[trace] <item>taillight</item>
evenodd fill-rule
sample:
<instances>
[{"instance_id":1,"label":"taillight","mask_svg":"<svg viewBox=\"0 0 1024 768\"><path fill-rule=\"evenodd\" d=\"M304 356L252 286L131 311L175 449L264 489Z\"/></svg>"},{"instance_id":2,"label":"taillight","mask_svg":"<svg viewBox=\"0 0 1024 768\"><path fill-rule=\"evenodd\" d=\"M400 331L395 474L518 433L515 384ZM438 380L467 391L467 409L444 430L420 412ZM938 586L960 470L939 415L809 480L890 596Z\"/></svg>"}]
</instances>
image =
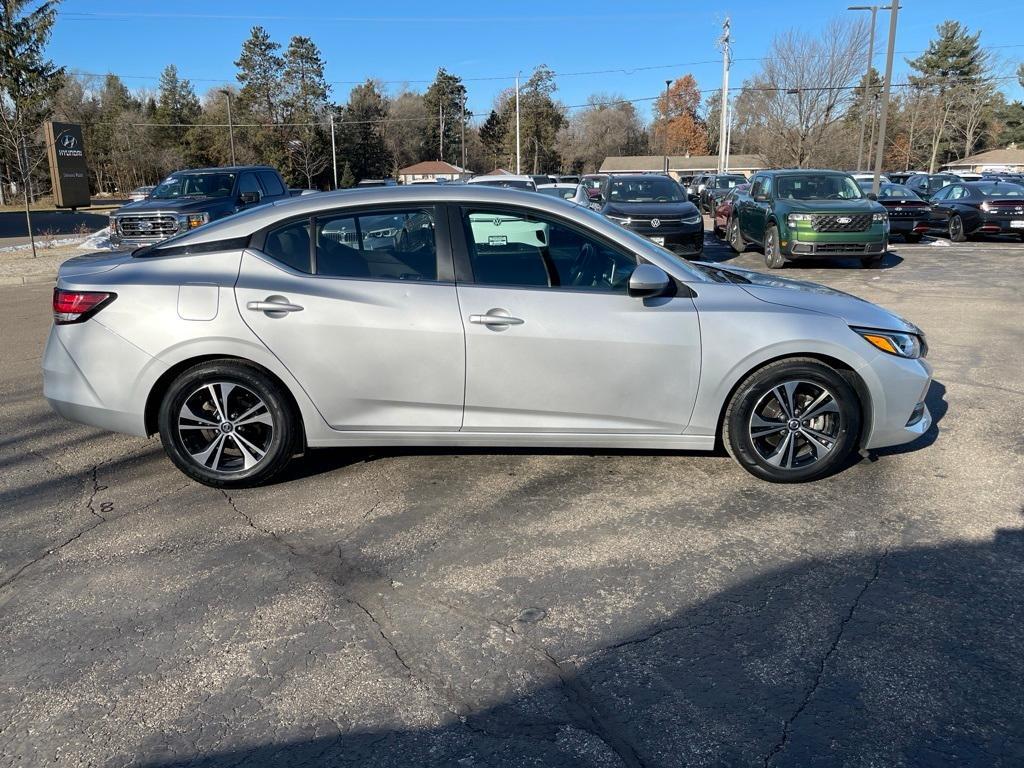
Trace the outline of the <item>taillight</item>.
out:
<instances>
[{"instance_id":1,"label":"taillight","mask_svg":"<svg viewBox=\"0 0 1024 768\"><path fill-rule=\"evenodd\" d=\"M85 321L91 317L116 298L115 293L88 291L73 291L55 288L53 294L53 311L55 324L71 324Z\"/></svg>"}]
</instances>

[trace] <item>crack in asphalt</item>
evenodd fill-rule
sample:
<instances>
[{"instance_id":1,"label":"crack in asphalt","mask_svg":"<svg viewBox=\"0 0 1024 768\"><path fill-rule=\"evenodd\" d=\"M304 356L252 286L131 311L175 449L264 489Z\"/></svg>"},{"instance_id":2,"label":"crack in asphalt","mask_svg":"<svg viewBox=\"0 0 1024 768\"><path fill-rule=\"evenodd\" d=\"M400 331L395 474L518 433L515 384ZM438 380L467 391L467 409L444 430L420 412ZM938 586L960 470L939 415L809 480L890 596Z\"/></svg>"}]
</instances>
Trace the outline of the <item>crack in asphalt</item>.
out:
<instances>
[{"instance_id":1,"label":"crack in asphalt","mask_svg":"<svg viewBox=\"0 0 1024 768\"><path fill-rule=\"evenodd\" d=\"M853 617L867 591L879 578L882 565L890 551L887 547L875 561L872 575L864 583L854 599L846 615L842 618L832 643L820 660L813 680L793 714L785 721L781 737L763 759L763 768L768 768L777 755L785 749L790 739L795 722L805 710L822 682L828 661L836 654L846 628Z\"/></svg>"},{"instance_id":2,"label":"crack in asphalt","mask_svg":"<svg viewBox=\"0 0 1024 768\"><path fill-rule=\"evenodd\" d=\"M92 485L92 489L89 497L86 503L86 507L91 514L102 522L106 522L107 518L95 509L93 503L98 493L102 490L106 490L108 486L100 486L98 480L98 469L104 462L100 462L92 466L90 474Z\"/></svg>"}]
</instances>

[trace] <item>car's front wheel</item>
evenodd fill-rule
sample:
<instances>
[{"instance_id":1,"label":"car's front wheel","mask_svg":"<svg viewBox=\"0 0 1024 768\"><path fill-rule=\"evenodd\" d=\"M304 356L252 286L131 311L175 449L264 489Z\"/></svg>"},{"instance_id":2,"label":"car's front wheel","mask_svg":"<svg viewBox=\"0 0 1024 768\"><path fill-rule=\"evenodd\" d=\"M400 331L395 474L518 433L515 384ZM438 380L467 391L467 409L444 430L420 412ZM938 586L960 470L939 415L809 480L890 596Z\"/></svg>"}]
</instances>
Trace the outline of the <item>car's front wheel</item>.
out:
<instances>
[{"instance_id":1,"label":"car's front wheel","mask_svg":"<svg viewBox=\"0 0 1024 768\"><path fill-rule=\"evenodd\" d=\"M740 254L744 252L746 248L746 244L741 233L738 219L732 215L728 221L726 230L728 243L730 247L735 253Z\"/></svg>"},{"instance_id":2,"label":"car's front wheel","mask_svg":"<svg viewBox=\"0 0 1024 768\"><path fill-rule=\"evenodd\" d=\"M776 269L782 268L785 264L785 258L782 253L779 244L778 228L774 225L770 225L767 230L764 243L764 257L767 268Z\"/></svg>"},{"instance_id":3,"label":"car's front wheel","mask_svg":"<svg viewBox=\"0 0 1024 768\"><path fill-rule=\"evenodd\" d=\"M197 481L213 487L237 487L257 485L266 481L283 469L296 451L299 429L297 417L280 387L273 379L256 367L229 360L215 360L188 368L172 381L162 400L158 420L161 439L167 455L180 470Z\"/></svg>"},{"instance_id":4,"label":"car's front wheel","mask_svg":"<svg viewBox=\"0 0 1024 768\"><path fill-rule=\"evenodd\" d=\"M844 462L855 447L860 431L860 404L854 388L838 371L812 358L792 358L770 364L748 376L736 390L727 407L723 424L723 442L730 455L751 474L768 481L784 483L814 480L829 474Z\"/></svg>"}]
</instances>

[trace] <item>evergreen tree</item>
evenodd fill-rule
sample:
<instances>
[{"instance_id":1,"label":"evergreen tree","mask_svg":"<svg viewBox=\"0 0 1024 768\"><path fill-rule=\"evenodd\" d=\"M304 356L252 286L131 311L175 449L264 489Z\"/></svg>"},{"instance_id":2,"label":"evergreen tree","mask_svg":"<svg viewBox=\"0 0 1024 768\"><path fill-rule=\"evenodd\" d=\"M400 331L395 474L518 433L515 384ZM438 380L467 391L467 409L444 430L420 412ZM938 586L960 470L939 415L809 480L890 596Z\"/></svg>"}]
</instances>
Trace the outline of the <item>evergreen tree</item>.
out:
<instances>
[{"instance_id":1,"label":"evergreen tree","mask_svg":"<svg viewBox=\"0 0 1024 768\"><path fill-rule=\"evenodd\" d=\"M51 114L51 100L61 87L64 69L55 65L42 54L57 15L56 2L29 3L25 0L4 0L0 5L0 176L4 170L20 184L24 197L26 218L30 219L29 208L33 174L45 156L42 145L35 137L41 123Z\"/></svg>"},{"instance_id":2,"label":"evergreen tree","mask_svg":"<svg viewBox=\"0 0 1024 768\"><path fill-rule=\"evenodd\" d=\"M520 140L522 168L534 173L557 171L561 163L557 148L558 133L565 121L564 108L553 98L557 88L554 79L554 72L544 65L540 65L520 89ZM504 105L501 115L507 125L514 126L514 98L503 97ZM506 130L506 149L510 157L515 158L515 129Z\"/></svg>"},{"instance_id":3,"label":"evergreen tree","mask_svg":"<svg viewBox=\"0 0 1024 768\"><path fill-rule=\"evenodd\" d=\"M489 166L493 169L500 166L502 151L505 141L506 126L498 112L493 109L479 131L479 137L487 154Z\"/></svg>"},{"instance_id":4,"label":"evergreen tree","mask_svg":"<svg viewBox=\"0 0 1024 768\"><path fill-rule=\"evenodd\" d=\"M388 102L377 84L370 79L352 89L347 105L342 112L342 124L340 132L342 139L342 150L357 179L381 178L391 175L393 159L384 139L384 123L388 114Z\"/></svg>"},{"instance_id":5,"label":"evergreen tree","mask_svg":"<svg viewBox=\"0 0 1024 768\"><path fill-rule=\"evenodd\" d=\"M339 183L339 188L350 188L355 186L357 182L352 170L350 163L346 162L344 166L343 173Z\"/></svg>"},{"instance_id":6,"label":"evergreen tree","mask_svg":"<svg viewBox=\"0 0 1024 768\"><path fill-rule=\"evenodd\" d=\"M460 78L447 72L444 68L440 68L433 82L424 94L424 103L428 119L424 131L426 149L432 154L434 159L444 160L457 157L462 153L459 145L463 123L467 116L464 107L466 89Z\"/></svg>"},{"instance_id":7,"label":"evergreen tree","mask_svg":"<svg viewBox=\"0 0 1024 768\"><path fill-rule=\"evenodd\" d=\"M317 178L330 166L330 143L324 124L329 88L324 76L325 67L319 50L309 37L296 36L291 39L284 57L282 80L284 88L283 106L288 126L282 129L287 142L288 175L293 183L300 183L309 188L320 186L326 179Z\"/></svg>"},{"instance_id":8,"label":"evergreen tree","mask_svg":"<svg viewBox=\"0 0 1024 768\"><path fill-rule=\"evenodd\" d=\"M234 62L239 71L236 77L241 86L239 94L239 103L240 111L246 111L266 123L273 123L278 117L277 93L279 93L283 59L278 53L280 45L270 39L269 35L262 26L254 26L251 30L250 37L244 42L239 59Z\"/></svg>"}]
</instances>

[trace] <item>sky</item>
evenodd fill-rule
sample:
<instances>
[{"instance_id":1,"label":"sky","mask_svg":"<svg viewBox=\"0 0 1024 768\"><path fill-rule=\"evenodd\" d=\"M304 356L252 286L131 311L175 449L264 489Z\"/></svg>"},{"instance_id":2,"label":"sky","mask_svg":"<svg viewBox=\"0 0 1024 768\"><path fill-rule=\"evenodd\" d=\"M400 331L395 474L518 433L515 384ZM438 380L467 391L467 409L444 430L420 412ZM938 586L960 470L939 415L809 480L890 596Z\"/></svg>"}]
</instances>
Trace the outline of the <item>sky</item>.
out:
<instances>
[{"instance_id":1,"label":"sky","mask_svg":"<svg viewBox=\"0 0 1024 768\"><path fill-rule=\"evenodd\" d=\"M719 4L686 0L646 0L642 3L606 0L490 2L455 0L439 3L387 0L375 4L314 0L287 3L280 0L63 0L47 54L71 71L119 74L131 89L155 87L161 69L172 62L200 93L235 80L235 61L252 25L260 24L284 47L292 35L309 35L322 51L334 101L344 102L353 85L370 77L386 81L388 91L424 90L440 66L464 79L468 92L467 108L486 117L497 93L513 84L516 71L526 76L541 63L557 72L558 98L568 106L582 105L594 93L617 94L629 99L652 99L664 90L665 81L691 72L707 93L721 86L721 53L717 45L725 16L731 17L733 63L730 86L737 86L757 69L759 60L770 53L772 35L795 27L812 33L837 16L869 16L868 12L846 11L847 5L867 3L832 0L776 0L727 0ZM894 82L907 70L903 59L924 51L938 23L952 18L981 33L981 43L1003 62L1003 75L1011 75L1024 56L1021 0L990 0L972 5L959 0L904 0L898 18ZM889 19L885 11L878 13L875 66L883 71ZM1001 83L1011 100L1024 96L1015 78ZM637 101L640 116L650 119L652 102Z\"/></svg>"}]
</instances>

